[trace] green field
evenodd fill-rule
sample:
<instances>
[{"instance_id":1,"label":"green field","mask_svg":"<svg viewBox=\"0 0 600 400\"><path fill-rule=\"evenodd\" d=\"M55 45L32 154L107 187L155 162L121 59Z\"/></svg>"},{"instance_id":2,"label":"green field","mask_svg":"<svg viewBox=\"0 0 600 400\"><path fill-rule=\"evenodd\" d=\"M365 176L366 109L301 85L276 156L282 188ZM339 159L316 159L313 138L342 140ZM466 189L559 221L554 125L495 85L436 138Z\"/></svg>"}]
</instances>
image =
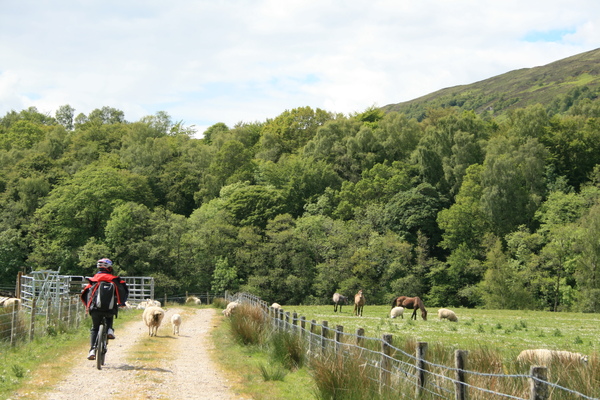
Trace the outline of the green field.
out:
<instances>
[{"instance_id":1,"label":"green field","mask_svg":"<svg viewBox=\"0 0 600 400\"><path fill-rule=\"evenodd\" d=\"M437 319L437 308L429 308L428 321L423 321L419 313L417 321L410 321L411 310L405 310L404 319L389 319L390 306L366 306L362 317L353 316L353 306L344 306L342 314L333 312L333 306L283 306L284 312L297 313L298 317L304 316L307 321L314 320L319 324L328 320L329 329L333 329L338 325L342 325L345 333L355 334L358 327L364 328L366 337L381 338L383 334L392 334L395 341L418 341L427 342L431 345L441 345L451 350L470 350L486 348L498 351L508 360L513 359L522 349L544 348L574 351L589 355L600 352L600 314L566 313L558 313L535 311L465 309L453 309L459 318L457 323Z\"/></svg>"}]
</instances>

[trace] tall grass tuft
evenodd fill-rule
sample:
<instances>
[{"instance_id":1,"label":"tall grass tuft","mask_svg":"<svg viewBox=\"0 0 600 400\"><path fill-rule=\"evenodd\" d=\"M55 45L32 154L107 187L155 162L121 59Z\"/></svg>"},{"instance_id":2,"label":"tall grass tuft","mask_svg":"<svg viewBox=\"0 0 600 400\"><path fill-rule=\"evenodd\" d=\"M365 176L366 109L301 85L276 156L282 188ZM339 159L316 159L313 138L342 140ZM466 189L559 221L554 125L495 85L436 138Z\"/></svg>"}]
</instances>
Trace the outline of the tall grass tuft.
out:
<instances>
[{"instance_id":1,"label":"tall grass tuft","mask_svg":"<svg viewBox=\"0 0 600 400\"><path fill-rule=\"evenodd\" d=\"M242 304L234 310L230 319L230 322L233 335L238 341L245 345L259 345L263 343L268 329L267 316L260 307L247 304Z\"/></svg>"},{"instance_id":2,"label":"tall grass tuft","mask_svg":"<svg viewBox=\"0 0 600 400\"><path fill-rule=\"evenodd\" d=\"M281 364L289 370L301 369L305 362L305 347L303 342L298 335L288 332L275 332L270 338L268 342L271 358Z\"/></svg>"},{"instance_id":3,"label":"tall grass tuft","mask_svg":"<svg viewBox=\"0 0 600 400\"><path fill-rule=\"evenodd\" d=\"M283 381L287 373L285 369L281 366L279 364L275 365L271 364L267 365L262 363L258 365L258 366L264 381Z\"/></svg>"},{"instance_id":4,"label":"tall grass tuft","mask_svg":"<svg viewBox=\"0 0 600 400\"><path fill-rule=\"evenodd\" d=\"M213 307L221 309L225 309L226 308L228 303L226 299L221 297L215 297L213 300L212 305Z\"/></svg>"},{"instance_id":5,"label":"tall grass tuft","mask_svg":"<svg viewBox=\"0 0 600 400\"><path fill-rule=\"evenodd\" d=\"M324 356L315 358L311 360L311 373L316 385L317 389L316 397L320 400L351 400L374 399L385 399L384 395L379 393L376 376L370 376L373 372L374 368L366 368L366 365L360 365L358 357L352 357L344 358L333 356Z\"/></svg>"}]
</instances>

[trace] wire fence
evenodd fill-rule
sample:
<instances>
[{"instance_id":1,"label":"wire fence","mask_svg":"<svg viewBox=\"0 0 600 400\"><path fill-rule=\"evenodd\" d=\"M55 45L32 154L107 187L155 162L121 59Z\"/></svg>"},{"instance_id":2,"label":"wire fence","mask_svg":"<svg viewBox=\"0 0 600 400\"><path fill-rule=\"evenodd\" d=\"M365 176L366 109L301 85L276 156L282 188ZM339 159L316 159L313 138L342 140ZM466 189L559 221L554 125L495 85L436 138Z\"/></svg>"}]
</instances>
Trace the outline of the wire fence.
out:
<instances>
[{"instance_id":1,"label":"wire fence","mask_svg":"<svg viewBox=\"0 0 600 400\"><path fill-rule=\"evenodd\" d=\"M392 335L386 334L379 338L367 337L363 328L358 328L355 333L345 332L343 326L329 327L327 321L317 322L298 315L269 307L267 303L255 296L247 293L238 293L225 299L260 307L267 314L274 330L289 332L298 335L306 345L308 358L323 359L327 358L340 360L340 365L358 365L365 376L379 394L385 393L395 398L407 398L454 399L458 400L471 399L495 400L500 399L535 400L554 399L598 399L549 380L548 368L532 365L528 374L488 373L465 369L469 351L459 350L454 351L453 367L428 360L428 342L415 342L414 353L410 353L396 346ZM598 383L589 382L592 387Z\"/></svg>"},{"instance_id":2,"label":"wire fence","mask_svg":"<svg viewBox=\"0 0 600 400\"><path fill-rule=\"evenodd\" d=\"M85 308L77 295L67 297L62 297L54 302L46 302L43 312L37 312L38 308L35 304L35 298L33 301L33 307L29 310L23 307L20 302L14 302L12 306L0 308L0 342L14 346L20 343L31 341L40 336L50 335L54 335L65 332L71 329L78 329L85 315Z\"/></svg>"}]
</instances>

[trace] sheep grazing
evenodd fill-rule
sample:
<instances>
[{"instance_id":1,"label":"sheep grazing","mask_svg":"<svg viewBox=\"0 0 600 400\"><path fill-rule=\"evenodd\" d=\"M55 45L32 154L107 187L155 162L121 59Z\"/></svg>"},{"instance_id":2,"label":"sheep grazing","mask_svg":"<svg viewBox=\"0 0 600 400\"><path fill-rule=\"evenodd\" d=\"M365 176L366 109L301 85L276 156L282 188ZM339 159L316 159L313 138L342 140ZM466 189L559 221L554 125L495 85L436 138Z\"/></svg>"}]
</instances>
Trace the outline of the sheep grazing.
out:
<instances>
[{"instance_id":1,"label":"sheep grazing","mask_svg":"<svg viewBox=\"0 0 600 400\"><path fill-rule=\"evenodd\" d=\"M149 336L157 336L157 331L160 326L165 314L165 312L162 308L154 306L149 306L151 307L146 307L142 315L143 320L149 329Z\"/></svg>"},{"instance_id":2,"label":"sheep grazing","mask_svg":"<svg viewBox=\"0 0 600 400\"><path fill-rule=\"evenodd\" d=\"M403 316L404 308L402 307L395 307L391 309L390 313L390 317L393 318L401 317L403 320Z\"/></svg>"},{"instance_id":3,"label":"sheep grazing","mask_svg":"<svg viewBox=\"0 0 600 400\"><path fill-rule=\"evenodd\" d=\"M236 308L241 304L235 301L233 302L228 303L227 307L223 311L223 315L227 316L225 317L230 317L235 309Z\"/></svg>"},{"instance_id":4,"label":"sheep grazing","mask_svg":"<svg viewBox=\"0 0 600 400\"><path fill-rule=\"evenodd\" d=\"M280 304L276 303L274 303L270 306L275 309L280 309L282 308Z\"/></svg>"},{"instance_id":5,"label":"sheep grazing","mask_svg":"<svg viewBox=\"0 0 600 400\"><path fill-rule=\"evenodd\" d=\"M189 296L191 297L187 297L185 303L188 304L201 305L202 303L201 301L198 297L194 296Z\"/></svg>"},{"instance_id":6,"label":"sheep grazing","mask_svg":"<svg viewBox=\"0 0 600 400\"><path fill-rule=\"evenodd\" d=\"M21 307L21 299L17 298L7 298L9 299L5 300L3 304L4 308L11 310L14 308L14 309L19 310Z\"/></svg>"},{"instance_id":7,"label":"sheep grazing","mask_svg":"<svg viewBox=\"0 0 600 400\"><path fill-rule=\"evenodd\" d=\"M446 319L453 322L458 322L458 319L454 311L447 309L443 308L438 310L438 317L441 321L441 319Z\"/></svg>"},{"instance_id":8,"label":"sheep grazing","mask_svg":"<svg viewBox=\"0 0 600 400\"><path fill-rule=\"evenodd\" d=\"M171 323L173 327L173 334L175 335L179 335L179 330L182 320L181 315L179 314L173 314L171 318Z\"/></svg>"},{"instance_id":9,"label":"sheep grazing","mask_svg":"<svg viewBox=\"0 0 600 400\"><path fill-rule=\"evenodd\" d=\"M528 350L524 350L517 356L517 362L522 363L529 363L538 364L542 366L548 366L551 362L556 361L569 364L584 364L588 362L588 356L583 354L566 351L543 349L532 349Z\"/></svg>"}]
</instances>

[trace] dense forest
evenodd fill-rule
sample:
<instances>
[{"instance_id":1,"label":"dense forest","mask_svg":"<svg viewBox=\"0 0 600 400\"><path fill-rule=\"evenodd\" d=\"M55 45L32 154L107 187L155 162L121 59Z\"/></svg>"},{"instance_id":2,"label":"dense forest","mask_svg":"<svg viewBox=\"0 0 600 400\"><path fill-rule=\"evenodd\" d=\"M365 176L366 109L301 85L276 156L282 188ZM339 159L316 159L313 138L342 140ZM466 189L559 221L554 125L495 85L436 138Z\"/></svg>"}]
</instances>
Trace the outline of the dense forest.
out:
<instances>
[{"instance_id":1,"label":"dense forest","mask_svg":"<svg viewBox=\"0 0 600 400\"><path fill-rule=\"evenodd\" d=\"M600 102L596 88L578 87L549 103L511 109L501 114L479 113L450 106L431 108L419 118L374 107L346 116L308 107L291 109L263 122L212 125L199 140L191 127L175 122L165 111L129 123L122 111L107 106L78 116L70 105L61 106L52 117L33 108L9 112L0 119L0 286L13 286L18 271L59 270L62 274L91 275L98 257L111 257L120 275L156 277L157 295L204 291L244 290L281 304L328 303L335 290L350 296L362 288L369 303L386 304L396 295L420 295L428 306L455 306L600 312Z\"/></svg>"}]
</instances>

